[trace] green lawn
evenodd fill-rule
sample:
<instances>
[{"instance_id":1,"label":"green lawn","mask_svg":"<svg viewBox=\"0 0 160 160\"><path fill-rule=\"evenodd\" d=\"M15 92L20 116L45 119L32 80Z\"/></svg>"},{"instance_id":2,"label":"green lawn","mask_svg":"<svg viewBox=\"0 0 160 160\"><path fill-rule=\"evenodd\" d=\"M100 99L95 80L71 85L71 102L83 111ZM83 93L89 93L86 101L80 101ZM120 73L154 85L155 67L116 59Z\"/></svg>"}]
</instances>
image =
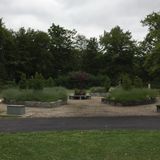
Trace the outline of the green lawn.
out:
<instances>
[{"instance_id":1,"label":"green lawn","mask_svg":"<svg viewBox=\"0 0 160 160\"><path fill-rule=\"evenodd\" d=\"M0 160L160 160L160 131L82 131L84 132L77 131L72 132L54 132L32 133L28 133L6 134L0 134Z\"/></svg>"}]
</instances>

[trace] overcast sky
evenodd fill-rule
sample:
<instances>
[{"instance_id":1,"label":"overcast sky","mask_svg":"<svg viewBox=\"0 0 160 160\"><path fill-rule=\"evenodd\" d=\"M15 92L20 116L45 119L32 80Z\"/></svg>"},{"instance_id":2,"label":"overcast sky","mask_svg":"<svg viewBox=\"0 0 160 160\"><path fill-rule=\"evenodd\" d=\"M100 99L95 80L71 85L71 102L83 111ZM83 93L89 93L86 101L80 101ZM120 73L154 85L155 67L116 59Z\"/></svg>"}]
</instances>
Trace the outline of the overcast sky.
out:
<instances>
[{"instance_id":1,"label":"overcast sky","mask_svg":"<svg viewBox=\"0 0 160 160\"><path fill-rule=\"evenodd\" d=\"M145 36L147 32L147 28L143 27L140 21L148 14L152 13L153 11L157 12L160 8L160 0L0 0L0 17L2 17L6 27L16 30L22 26L26 28L30 27L35 29L39 29L45 31L50 27L53 22L62 26L69 29L76 29L80 34L84 34L85 36L90 37L94 36L98 38L102 34L104 30L108 31L112 28L118 25L126 31L128 30L132 32L133 38L140 40Z\"/></svg>"}]
</instances>

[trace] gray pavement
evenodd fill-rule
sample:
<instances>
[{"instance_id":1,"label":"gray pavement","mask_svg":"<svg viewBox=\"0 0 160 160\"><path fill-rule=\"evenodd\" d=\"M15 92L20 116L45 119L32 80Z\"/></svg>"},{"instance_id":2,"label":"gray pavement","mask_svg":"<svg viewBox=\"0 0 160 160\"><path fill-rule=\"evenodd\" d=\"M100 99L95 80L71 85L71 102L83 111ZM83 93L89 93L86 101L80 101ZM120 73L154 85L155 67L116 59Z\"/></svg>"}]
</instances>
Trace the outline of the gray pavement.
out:
<instances>
[{"instance_id":1,"label":"gray pavement","mask_svg":"<svg viewBox=\"0 0 160 160\"><path fill-rule=\"evenodd\" d=\"M119 129L139 129L156 130L160 130L160 118L159 116L149 117L133 116L135 117L94 117L86 118L82 117L76 118L41 118L21 119L22 118L14 119L0 119L0 132L22 132L41 131L56 131L77 130L94 130L101 129L99 130Z\"/></svg>"}]
</instances>

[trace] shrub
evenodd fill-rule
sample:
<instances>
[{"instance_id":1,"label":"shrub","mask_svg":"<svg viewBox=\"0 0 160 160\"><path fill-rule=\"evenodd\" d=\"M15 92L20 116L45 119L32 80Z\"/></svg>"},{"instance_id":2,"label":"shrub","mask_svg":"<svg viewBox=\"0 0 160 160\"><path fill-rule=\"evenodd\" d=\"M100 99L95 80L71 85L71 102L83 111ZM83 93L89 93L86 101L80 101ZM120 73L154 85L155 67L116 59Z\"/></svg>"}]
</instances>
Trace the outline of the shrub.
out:
<instances>
[{"instance_id":1,"label":"shrub","mask_svg":"<svg viewBox=\"0 0 160 160\"><path fill-rule=\"evenodd\" d=\"M88 89L94 86L104 86L105 81L106 77L105 75L98 75L96 76L85 72L79 71L75 72L71 72L67 75L62 75L55 79L55 84L58 86L65 86L66 88L73 89L75 88Z\"/></svg>"},{"instance_id":2,"label":"shrub","mask_svg":"<svg viewBox=\"0 0 160 160\"><path fill-rule=\"evenodd\" d=\"M1 91L4 87L4 83L0 78L0 89Z\"/></svg>"},{"instance_id":3,"label":"shrub","mask_svg":"<svg viewBox=\"0 0 160 160\"><path fill-rule=\"evenodd\" d=\"M1 94L3 98L7 101L13 101L17 102L28 101L33 101L50 102L55 101L60 99L65 100L67 100L67 92L65 88L59 87L55 87L53 88L44 88L44 90L33 90L29 89L25 90L11 89L7 89L3 91L2 92Z\"/></svg>"},{"instance_id":4,"label":"shrub","mask_svg":"<svg viewBox=\"0 0 160 160\"><path fill-rule=\"evenodd\" d=\"M44 79L42 75L36 72L34 79L32 79L32 89L37 90L43 90L44 84Z\"/></svg>"},{"instance_id":5,"label":"shrub","mask_svg":"<svg viewBox=\"0 0 160 160\"><path fill-rule=\"evenodd\" d=\"M107 93L111 85L111 81L109 77L106 77L104 85L106 91Z\"/></svg>"},{"instance_id":6,"label":"shrub","mask_svg":"<svg viewBox=\"0 0 160 160\"><path fill-rule=\"evenodd\" d=\"M21 76L21 78L19 84L19 88L22 89L27 89L29 87L27 85L26 74L22 73Z\"/></svg>"},{"instance_id":7,"label":"shrub","mask_svg":"<svg viewBox=\"0 0 160 160\"><path fill-rule=\"evenodd\" d=\"M63 75L59 76L59 77L55 79L55 82L56 86L64 86L68 88L73 88L72 85L72 83L70 81L68 76Z\"/></svg>"},{"instance_id":8,"label":"shrub","mask_svg":"<svg viewBox=\"0 0 160 160\"><path fill-rule=\"evenodd\" d=\"M134 80L134 87L137 88L142 88L143 86L143 84L142 79L137 76L136 76Z\"/></svg>"},{"instance_id":9,"label":"shrub","mask_svg":"<svg viewBox=\"0 0 160 160\"><path fill-rule=\"evenodd\" d=\"M45 82L45 87L51 87L55 86L55 83L52 77L49 77Z\"/></svg>"},{"instance_id":10,"label":"shrub","mask_svg":"<svg viewBox=\"0 0 160 160\"><path fill-rule=\"evenodd\" d=\"M132 82L127 74L126 74L122 76L122 86L124 90L130 90L132 87Z\"/></svg>"},{"instance_id":11,"label":"shrub","mask_svg":"<svg viewBox=\"0 0 160 160\"><path fill-rule=\"evenodd\" d=\"M151 86L151 88L155 88L160 89L160 77L155 77L157 78L153 78L155 79L150 82Z\"/></svg>"},{"instance_id":12,"label":"shrub","mask_svg":"<svg viewBox=\"0 0 160 160\"><path fill-rule=\"evenodd\" d=\"M91 93L105 93L106 91L107 90L103 87L92 87L90 90Z\"/></svg>"},{"instance_id":13,"label":"shrub","mask_svg":"<svg viewBox=\"0 0 160 160\"><path fill-rule=\"evenodd\" d=\"M32 76L31 79L28 79L27 82L28 89L33 89L34 82L34 78Z\"/></svg>"},{"instance_id":14,"label":"shrub","mask_svg":"<svg viewBox=\"0 0 160 160\"><path fill-rule=\"evenodd\" d=\"M71 72L69 75L71 81L73 81L71 82L75 84L75 87L80 89L85 88L86 82L87 84L89 80L91 75L85 72L79 71L77 72Z\"/></svg>"},{"instance_id":15,"label":"shrub","mask_svg":"<svg viewBox=\"0 0 160 160\"><path fill-rule=\"evenodd\" d=\"M74 94L77 95L86 95L86 91L81 89L75 89L75 90Z\"/></svg>"},{"instance_id":16,"label":"shrub","mask_svg":"<svg viewBox=\"0 0 160 160\"><path fill-rule=\"evenodd\" d=\"M4 81L0 81L0 88L1 90L9 88L13 88L17 87L17 85L15 81L6 81L2 80Z\"/></svg>"},{"instance_id":17,"label":"shrub","mask_svg":"<svg viewBox=\"0 0 160 160\"><path fill-rule=\"evenodd\" d=\"M148 100L156 98L156 97L158 94L156 90L153 90L145 88L137 89L139 88L134 88L130 90L126 90L122 88L118 87L120 88L115 88L114 90L110 91L110 93L107 97L107 99L112 100L114 100L116 102L120 102L124 103L127 102L142 101Z\"/></svg>"}]
</instances>

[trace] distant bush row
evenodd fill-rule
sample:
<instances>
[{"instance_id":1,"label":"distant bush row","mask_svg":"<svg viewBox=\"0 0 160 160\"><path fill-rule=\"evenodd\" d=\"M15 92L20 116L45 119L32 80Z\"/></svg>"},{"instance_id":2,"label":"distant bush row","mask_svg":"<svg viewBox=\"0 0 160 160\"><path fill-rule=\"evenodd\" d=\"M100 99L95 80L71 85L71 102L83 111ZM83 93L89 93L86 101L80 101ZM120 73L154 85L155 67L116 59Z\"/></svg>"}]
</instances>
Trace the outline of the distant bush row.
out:
<instances>
[{"instance_id":1,"label":"distant bush row","mask_svg":"<svg viewBox=\"0 0 160 160\"><path fill-rule=\"evenodd\" d=\"M35 89L35 90L39 89L43 89L43 87L63 86L69 89L79 88L79 89L83 88L84 89L88 89L92 87L96 87L100 86L105 87L105 90L108 91L108 88L109 90L110 86L114 86L112 83L112 78L108 77L107 75L103 75L101 74L96 76L89 74L85 72L77 71L79 72L72 72L67 75L62 75L56 78L49 77L48 79L45 79L41 74L37 73L35 75L28 79L25 74L22 73L20 79L20 81L16 83L14 82L0 82L0 89L13 87L15 86L19 86L20 89ZM132 87L139 88L146 87L147 85L148 84L144 84L141 78L137 77L138 76L130 78L127 74L123 74L125 75L121 75L118 82L117 81L117 85L121 85L124 89L128 90L132 88ZM154 88L160 88L160 81L156 80L155 80L151 83L151 87Z\"/></svg>"},{"instance_id":2,"label":"distant bush row","mask_svg":"<svg viewBox=\"0 0 160 160\"><path fill-rule=\"evenodd\" d=\"M21 73L21 78L19 82L19 88L22 89L27 89L42 90L44 86L45 87L62 86L71 89L76 88L83 89L81 88L85 89L89 88L93 86L105 86L107 89L108 90L110 86L110 82L111 84L109 77L108 77L104 75L94 76L85 72L84 72L78 71L80 72L72 72L69 74L65 76L59 76L58 78L54 79L51 77L50 77L46 80L41 74L37 73L32 77L29 79L27 79L25 74Z\"/></svg>"}]
</instances>

